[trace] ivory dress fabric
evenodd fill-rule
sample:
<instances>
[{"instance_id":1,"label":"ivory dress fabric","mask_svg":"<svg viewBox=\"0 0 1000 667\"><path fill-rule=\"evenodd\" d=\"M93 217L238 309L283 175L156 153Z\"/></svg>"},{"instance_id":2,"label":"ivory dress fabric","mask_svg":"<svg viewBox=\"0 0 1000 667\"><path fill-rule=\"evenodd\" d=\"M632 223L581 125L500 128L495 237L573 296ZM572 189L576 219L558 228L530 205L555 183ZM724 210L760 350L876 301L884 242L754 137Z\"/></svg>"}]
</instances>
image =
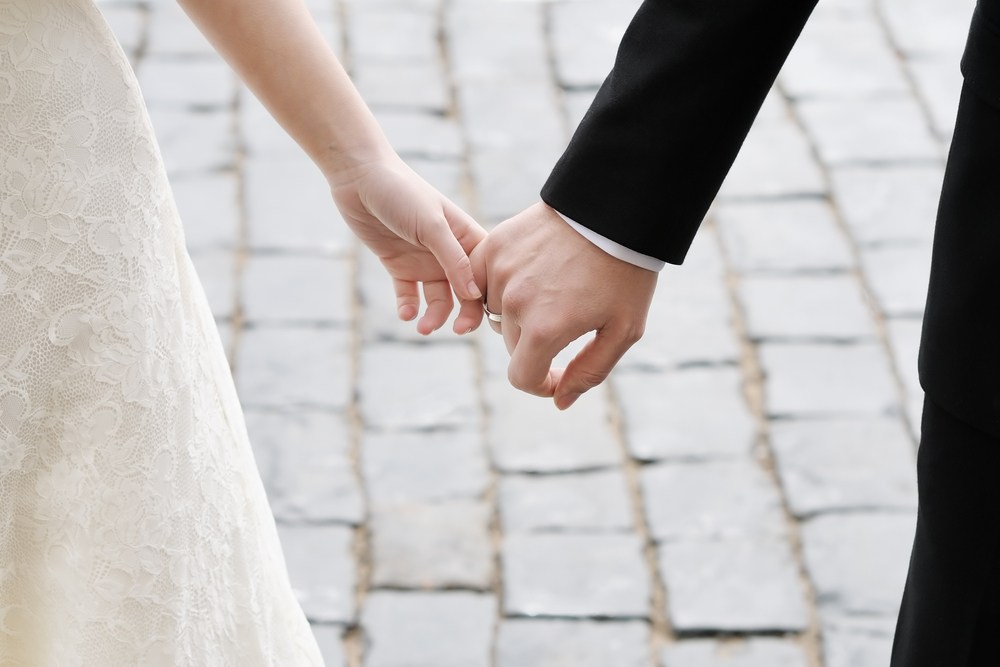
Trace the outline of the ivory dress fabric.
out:
<instances>
[{"instance_id":1,"label":"ivory dress fabric","mask_svg":"<svg viewBox=\"0 0 1000 667\"><path fill-rule=\"evenodd\" d=\"M183 232L134 75L93 0L0 0L0 665L7 667L294 666L323 664L312 633L290 587L273 520L252 455L231 375L212 315L185 248Z\"/></svg>"}]
</instances>

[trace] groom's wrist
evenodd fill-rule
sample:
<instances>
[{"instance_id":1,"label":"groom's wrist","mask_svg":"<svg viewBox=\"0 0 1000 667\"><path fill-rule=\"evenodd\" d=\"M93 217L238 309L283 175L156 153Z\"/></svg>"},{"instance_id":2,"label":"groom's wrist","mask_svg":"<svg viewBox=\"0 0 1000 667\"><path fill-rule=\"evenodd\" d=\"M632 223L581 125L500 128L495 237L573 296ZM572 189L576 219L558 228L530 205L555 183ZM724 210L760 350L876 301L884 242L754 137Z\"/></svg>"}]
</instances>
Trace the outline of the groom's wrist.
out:
<instances>
[{"instance_id":1,"label":"groom's wrist","mask_svg":"<svg viewBox=\"0 0 1000 667\"><path fill-rule=\"evenodd\" d=\"M661 271L666 266L664 261L628 248L578 223L554 208L552 209L572 228L586 239L611 256L643 269L655 272Z\"/></svg>"}]
</instances>

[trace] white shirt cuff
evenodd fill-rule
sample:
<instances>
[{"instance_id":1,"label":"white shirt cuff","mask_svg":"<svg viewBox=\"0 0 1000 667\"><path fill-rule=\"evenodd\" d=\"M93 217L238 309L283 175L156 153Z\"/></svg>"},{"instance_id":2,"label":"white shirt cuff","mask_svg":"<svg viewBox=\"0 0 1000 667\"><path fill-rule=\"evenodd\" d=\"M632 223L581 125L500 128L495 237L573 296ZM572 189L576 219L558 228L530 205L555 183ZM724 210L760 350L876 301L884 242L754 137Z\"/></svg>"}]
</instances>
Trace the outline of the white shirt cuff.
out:
<instances>
[{"instance_id":1,"label":"white shirt cuff","mask_svg":"<svg viewBox=\"0 0 1000 667\"><path fill-rule=\"evenodd\" d=\"M639 267L655 272L661 271L665 266L666 262L630 249L601 235L556 211L569 226L595 245L613 257Z\"/></svg>"}]
</instances>

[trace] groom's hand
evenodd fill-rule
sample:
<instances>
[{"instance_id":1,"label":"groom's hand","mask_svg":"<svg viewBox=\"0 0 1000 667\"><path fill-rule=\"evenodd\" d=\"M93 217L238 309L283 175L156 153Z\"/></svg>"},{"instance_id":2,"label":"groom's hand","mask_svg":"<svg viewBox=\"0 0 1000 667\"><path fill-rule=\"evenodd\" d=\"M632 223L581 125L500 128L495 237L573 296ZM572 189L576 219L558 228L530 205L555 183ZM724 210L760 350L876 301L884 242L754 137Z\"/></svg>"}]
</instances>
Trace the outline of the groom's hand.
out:
<instances>
[{"instance_id":1,"label":"groom's hand","mask_svg":"<svg viewBox=\"0 0 1000 667\"><path fill-rule=\"evenodd\" d=\"M584 392L601 383L629 347L641 338L658 274L612 257L568 226L554 210L541 202L497 226L470 256L479 285L484 285L489 311L501 314L502 323L489 322L502 335L511 358L507 376L514 387L532 394L554 398L557 408L566 409ZM596 334L565 369L551 369L552 359L571 342L593 330Z\"/></svg>"}]
</instances>

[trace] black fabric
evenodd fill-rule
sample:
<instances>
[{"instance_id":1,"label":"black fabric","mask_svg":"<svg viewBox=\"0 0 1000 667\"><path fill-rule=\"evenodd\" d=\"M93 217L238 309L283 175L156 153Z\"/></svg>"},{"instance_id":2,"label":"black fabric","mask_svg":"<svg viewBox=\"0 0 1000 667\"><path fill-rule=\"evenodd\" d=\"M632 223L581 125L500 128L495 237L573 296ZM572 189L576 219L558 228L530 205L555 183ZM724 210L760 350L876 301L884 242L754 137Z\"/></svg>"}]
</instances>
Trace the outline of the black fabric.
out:
<instances>
[{"instance_id":1,"label":"black fabric","mask_svg":"<svg viewBox=\"0 0 1000 667\"><path fill-rule=\"evenodd\" d=\"M627 247L677 264L681 263L780 68L817 0L645 0L626 32L612 70L542 190L543 201L583 225Z\"/></svg>"},{"instance_id":2,"label":"black fabric","mask_svg":"<svg viewBox=\"0 0 1000 667\"><path fill-rule=\"evenodd\" d=\"M891 667L995 667L1000 661L996 644L1000 634L1000 483L1000 440L964 422L929 399L924 404L921 444L918 453L919 510L914 544L894 642Z\"/></svg>"}]
</instances>

